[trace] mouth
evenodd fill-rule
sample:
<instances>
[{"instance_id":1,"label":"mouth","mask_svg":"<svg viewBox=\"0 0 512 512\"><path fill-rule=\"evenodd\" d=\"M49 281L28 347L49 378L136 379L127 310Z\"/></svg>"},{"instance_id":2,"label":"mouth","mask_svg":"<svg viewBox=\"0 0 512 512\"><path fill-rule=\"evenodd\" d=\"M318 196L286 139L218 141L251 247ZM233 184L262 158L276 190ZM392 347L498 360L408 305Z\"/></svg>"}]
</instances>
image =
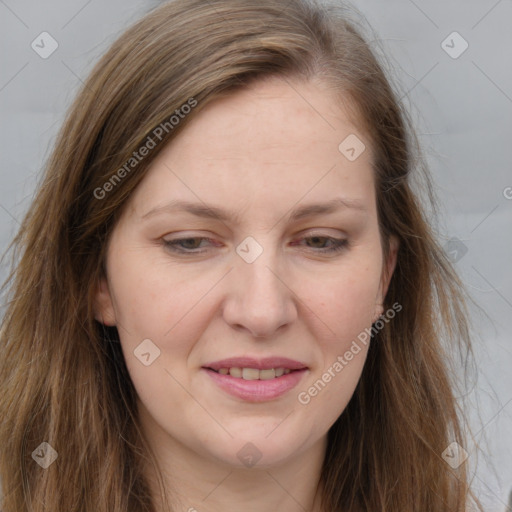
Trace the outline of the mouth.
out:
<instances>
[{"instance_id":1,"label":"mouth","mask_svg":"<svg viewBox=\"0 0 512 512\"><path fill-rule=\"evenodd\" d=\"M249 402L262 402L277 399L296 386L308 370L307 366L300 362L284 358L269 358L261 360L249 358L232 358L207 364L202 368L219 388L230 395Z\"/></svg>"},{"instance_id":2,"label":"mouth","mask_svg":"<svg viewBox=\"0 0 512 512\"><path fill-rule=\"evenodd\" d=\"M285 368L273 368L261 370L254 368L247 367L243 368L237 367L233 367L229 368L220 368L218 371L211 368L207 368L221 375L228 375L232 377L247 380L269 380L281 377L281 376L289 374L292 370L291 369ZM300 371L298 370L293 370L294 371Z\"/></svg>"}]
</instances>

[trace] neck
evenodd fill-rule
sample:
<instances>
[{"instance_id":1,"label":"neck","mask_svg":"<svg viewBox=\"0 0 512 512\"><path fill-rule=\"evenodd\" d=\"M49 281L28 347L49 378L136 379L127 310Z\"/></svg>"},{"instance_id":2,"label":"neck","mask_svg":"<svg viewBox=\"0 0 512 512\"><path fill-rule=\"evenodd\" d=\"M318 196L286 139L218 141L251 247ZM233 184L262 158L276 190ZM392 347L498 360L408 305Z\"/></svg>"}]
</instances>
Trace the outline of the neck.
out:
<instances>
[{"instance_id":1,"label":"neck","mask_svg":"<svg viewBox=\"0 0 512 512\"><path fill-rule=\"evenodd\" d=\"M173 438L169 434L153 424L142 426L161 472L163 486L173 512L233 512L241 510L248 512L266 512L270 510L285 510L289 512L321 512L321 489L320 476L327 443L326 436L300 454L295 454L278 464L268 467L239 468L198 453ZM149 468L146 470L155 502L156 512L170 512L164 503L155 468Z\"/></svg>"}]
</instances>

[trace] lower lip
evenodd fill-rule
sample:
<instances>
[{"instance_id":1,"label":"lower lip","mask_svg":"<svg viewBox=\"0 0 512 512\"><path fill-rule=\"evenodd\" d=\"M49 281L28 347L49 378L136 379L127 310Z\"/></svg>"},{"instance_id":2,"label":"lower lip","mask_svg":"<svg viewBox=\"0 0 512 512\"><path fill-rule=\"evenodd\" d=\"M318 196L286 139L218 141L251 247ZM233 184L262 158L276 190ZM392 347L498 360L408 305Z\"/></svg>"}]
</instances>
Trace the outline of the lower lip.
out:
<instances>
[{"instance_id":1,"label":"lower lip","mask_svg":"<svg viewBox=\"0 0 512 512\"><path fill-rule=\"evenodd\" d=\"M255 402L263 402L278 398L294 388L299 382L308 369L305 369L292 371L288 374L275 378L267 380L247 380L217 373L211 369L203 368L218 386L226 392L231 395L246 401Z\"/></svg>"}]
</instances>

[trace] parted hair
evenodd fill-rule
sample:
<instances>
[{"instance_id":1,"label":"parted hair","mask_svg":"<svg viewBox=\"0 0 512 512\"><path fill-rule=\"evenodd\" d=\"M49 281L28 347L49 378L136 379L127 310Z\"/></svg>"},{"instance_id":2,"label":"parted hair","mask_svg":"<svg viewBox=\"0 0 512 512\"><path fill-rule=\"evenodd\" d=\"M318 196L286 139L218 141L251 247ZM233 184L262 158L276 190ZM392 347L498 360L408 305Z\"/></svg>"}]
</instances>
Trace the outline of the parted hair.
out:
<instances>
[{"instance_id":1,"label":"parted hair","mask_svg":"<svg viewBox=\"0 0 512 512\"><path fill-rule=\"evenodd\" d=\"M465 421L455 396L449 361L452 348L470 354L471 346L464 289L430 226L423 201L432 201L432 185L419 156L414 130L387 73L345 6L302 0L174 0L151 11L122 34L96 64L70 108L46 165L34 199L11 246L12 269L4 285L7 298L0 339L0 479L3 493L2 512L139 512L156 510L144 468L156 462L141 434L135 400L136 394L125 365L116 328L106 328L94 319L94 293L103 274L106 245L125 205L157 155L209 103L259 79L275 76L323 81L332 88L340 102L347 98L371 145L379 225L385 255L391 235L399 240L397 263L385 300L384 310L399 302L403 309L372 338L363 372L351 401L328 432L328 445L321 476L325 512L465 512L476 501L470 490L467 463L453 470L440 455L454 441L465 447ZM132 168L119 171L161 123L167 123L156 146ZM30 455L44 440L58 452L57 460L44 471ZM194 107L172 127L168 120L193 97ZM421 196L412 183L419 176L427 193ZM116 173L121 178L104 192Z\"/></svg>"}]
</instances>

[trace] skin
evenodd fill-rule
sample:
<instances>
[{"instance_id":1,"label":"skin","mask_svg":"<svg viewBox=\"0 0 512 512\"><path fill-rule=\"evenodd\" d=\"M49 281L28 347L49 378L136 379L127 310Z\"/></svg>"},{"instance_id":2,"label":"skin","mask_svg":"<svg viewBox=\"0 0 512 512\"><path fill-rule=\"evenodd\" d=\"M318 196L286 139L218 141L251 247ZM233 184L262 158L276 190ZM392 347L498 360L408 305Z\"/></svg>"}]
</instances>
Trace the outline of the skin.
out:
<instances>
[{"instance_id":1,"label":"skin","mask_svg":"<svg viewBox=\"0 0 512 512\"><path fill-rule=\"evenodd\" d=\"M320 511L318 485L328 430L349 402L361 375L367 351L367 345L306 405L298 402L298 393L307 389L350 348L352 341L379 316L396 259L397 243L392 239L389 257L383 258L376 208L370 142L323 83L271 78L210 104L162 151L131 198L109 240L105 276L97 290L97 320L118 327L125 360L138 395L142 429L163 471L166 486L177 498L176 510L237 511ZM205 363L234 356L282 356L304 362L309 368L297 386L281 397L262 403L248 402L224 393L201 368ZM172 200L185 200L224 208L230 212L224 221L198 217L182 211L162 210L143 218L148 211L164 206ZM292 209L341 197L360 205L360 209L344 206L332 213L317 214L293 221L286 218ZM352 163L337 148L349 134L357 134L367 149ZM261 245L263 253L252 263L245 262L234 249L249 235ZM151 365L145 367L133 353L144 339L151 339L161 352ZM262 458L249 468L236 455L248 442L255 446ZM207 237L180 244L189 254L174 253L162 240ZM339 252L321 252L333 246L328 237L347 239L349 244Z\"/></svg>"}]
</instances>

